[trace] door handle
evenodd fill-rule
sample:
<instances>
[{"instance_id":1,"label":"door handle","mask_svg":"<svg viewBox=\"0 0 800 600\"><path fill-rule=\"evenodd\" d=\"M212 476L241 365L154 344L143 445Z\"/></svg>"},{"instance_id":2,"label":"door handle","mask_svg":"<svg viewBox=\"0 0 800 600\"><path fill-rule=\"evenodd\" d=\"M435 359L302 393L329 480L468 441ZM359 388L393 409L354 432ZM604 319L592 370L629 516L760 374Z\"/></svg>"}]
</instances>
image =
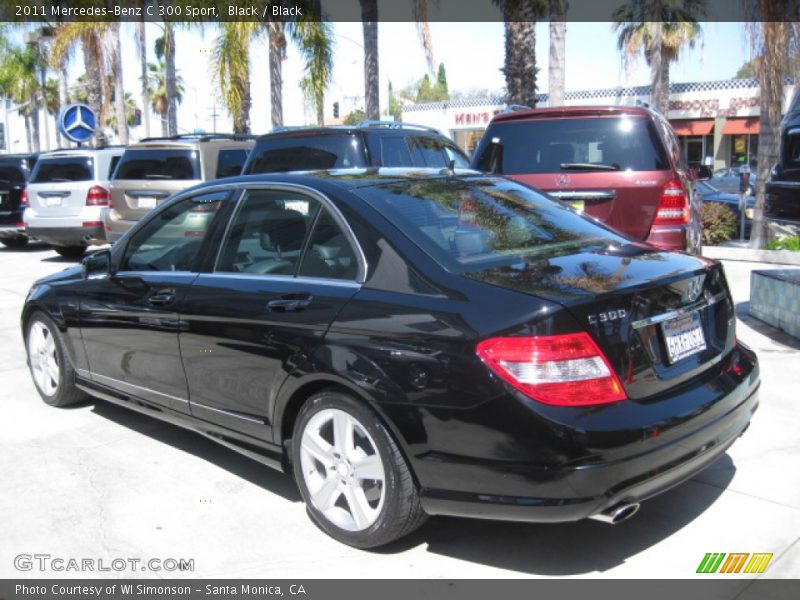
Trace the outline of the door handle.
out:
<instances>
[{"instance_id":1,"label":"door handle","mask_svg":"<svg viewBox=\"0 0 800 600\"><path fill-rule=\"evenodd\" d=\"M176 297L175 291L172 289L167 289L165 290L161 290L151 295L148 299L148 303L152 306L157 307L161 307L169 305L173 303Z\"/></svg>"},{"instance_id":2,"label":"door handle","mask_svg":"<svg viewBox=\"0 0 800 600\"><path fill-rule=\"evenodd\" d=\"M269 311L276 312L293 312L302 310L310 305L310 304L313 299L312 295L305 293L301 293L299 294L289 294L270 301L266 304Z\"/></svg>"}]
</instances>

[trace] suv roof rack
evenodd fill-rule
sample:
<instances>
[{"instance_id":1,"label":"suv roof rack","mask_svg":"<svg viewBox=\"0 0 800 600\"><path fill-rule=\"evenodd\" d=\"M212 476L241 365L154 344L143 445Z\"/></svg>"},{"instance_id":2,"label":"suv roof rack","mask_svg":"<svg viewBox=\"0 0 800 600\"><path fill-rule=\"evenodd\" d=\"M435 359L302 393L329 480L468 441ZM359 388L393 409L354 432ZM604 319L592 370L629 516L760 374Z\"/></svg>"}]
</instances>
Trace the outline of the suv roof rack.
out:
<instances>
[{"instance_id":1,"label":"suv roof rack","mask_svg":"<svg viewBox=\"0 0 800 600\"><path fill-rule=\"evenodd\" d=\"M517 104L507 104L498 112L502 113L515 112L528 110L532 110L533 108L529 106L525 105Z\"/></svg>"},{"instance_id":2,"label":"suv roof rack","mask_svg":"<svg viewBox=\"0 0 800 600\"><path fill-rule=\"evenodd\" d=\"M63 147L50 150L43 151L39 154L45 154L58 152L73 151L84 151L101 150L119 148L126 148L126 146L119 144L111 144L107 145L93 146L69 147Z\"/></svg>"},{"instance_id":3,"label":"suv roof rack","mask_svg":"<svg viewBox=\"0 0 800 600\"><path fill-rule=\"evenodd\" d=\"M187 141L206 142L219 139L224 139L240 141L255 140L259 137L251 134L221 133L191 133L187 134L181 134L173 136L153 137L142 138L139 142L166 141Z\"/></svg>"},{"instance_id":4,"label":"suv roof rack","mask_svg":"<svg viewBox=\"0 0 800 600\"><path fill-rule=\"evenodd\" d=\"M414 129L433 132L438 134L440 132L436 129L429 126L397 121L369 120L365 120L358 123L357 128L371 128L406 129Z\"/></svg>"}]
</instances>

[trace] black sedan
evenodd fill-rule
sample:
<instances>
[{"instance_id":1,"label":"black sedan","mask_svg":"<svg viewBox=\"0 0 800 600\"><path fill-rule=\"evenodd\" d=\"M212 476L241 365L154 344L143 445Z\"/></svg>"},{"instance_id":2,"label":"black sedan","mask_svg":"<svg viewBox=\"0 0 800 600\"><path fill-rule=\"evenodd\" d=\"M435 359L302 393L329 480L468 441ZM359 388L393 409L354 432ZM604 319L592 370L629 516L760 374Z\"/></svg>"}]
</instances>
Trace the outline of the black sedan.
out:
<instances>
[{"instance_id":1,"label":"black sedan","mask_svg":"<svg viewBox=\"0 0 800 600\"><path fill-rule=\"evenodd\" d=\"M703 202L710 202L724 205L732 211L736 220L736 232L734 237L738 238L740 230L740 220L741 216L739 195L723 192L707 182L702 181L698 181L694 183L694 192L702 195ZM752 195L748 195L746 199L745 214L745 238L749 239L755 207L755 199Z\"/></svg>"},{"instance_id":2,"label":"black sedan","mask_svg":"<svg viewBox=\"0 0 800 600\"><path fill-rule=\"evenodd\" d=\"M758 402L759 372L755 354L735 338L733 305L721 266L711 260L665 252L634 242L519 183L474 172L381 170L250 176L217 181L188 190L159 206L109 249L87 256L81 265L35 282L25 302L22 323L32 377L42 399L52 406L67 406L91 395L187 427L266 464L293 473L312 519L333 538L358 547L376 547L406 535L433 514L544 522L595 518L612 524L633 515L641 501L686 480L718 458L747 427Z\"/></svg>"}]
</instances>

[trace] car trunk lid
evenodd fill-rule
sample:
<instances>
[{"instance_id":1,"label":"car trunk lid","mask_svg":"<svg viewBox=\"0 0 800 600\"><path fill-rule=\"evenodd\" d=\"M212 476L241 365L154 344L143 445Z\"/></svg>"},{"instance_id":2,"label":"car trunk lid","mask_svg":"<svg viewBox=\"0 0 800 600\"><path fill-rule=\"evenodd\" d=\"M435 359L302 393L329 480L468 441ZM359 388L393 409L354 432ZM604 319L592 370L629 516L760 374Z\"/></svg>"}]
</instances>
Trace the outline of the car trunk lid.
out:
<instances>
[{"instance_id":1,"label":"car trunk lid","mask_svg":"<svg viewBox=\"0 0 800 600\"><path fill-rule=\"evenodd\" d=\"M49 157L41 158L34 169L27 189L30 206L42 216L63 217L78 216L86 205L88 191L95 180L95 163L93 157L84 155L56 155Z\"/></svg>"}]
</instances>

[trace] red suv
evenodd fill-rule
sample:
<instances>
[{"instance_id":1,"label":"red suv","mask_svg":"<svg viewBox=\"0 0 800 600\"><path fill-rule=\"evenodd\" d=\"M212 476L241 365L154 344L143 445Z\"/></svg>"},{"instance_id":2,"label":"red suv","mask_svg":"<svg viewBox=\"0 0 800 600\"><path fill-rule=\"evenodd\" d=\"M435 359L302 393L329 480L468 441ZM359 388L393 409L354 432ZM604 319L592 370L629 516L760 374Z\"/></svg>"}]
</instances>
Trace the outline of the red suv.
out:
<instances>
[{"instance_id":1,"label":"red suv","mask_svg":"<svg viewBox=\"0 0 800 600\"><path fill-rule=\"evenodd\" d=\"M692 201L692 189L685 170L681 168L679 145L668 120L646 106L576 106L521 110L498 114L490 124L473 158L472 167L482 171L504 174L510 178L546 192L636 240L667 250L700 250L700 208Z\"/></svg>"}]
</instances>

